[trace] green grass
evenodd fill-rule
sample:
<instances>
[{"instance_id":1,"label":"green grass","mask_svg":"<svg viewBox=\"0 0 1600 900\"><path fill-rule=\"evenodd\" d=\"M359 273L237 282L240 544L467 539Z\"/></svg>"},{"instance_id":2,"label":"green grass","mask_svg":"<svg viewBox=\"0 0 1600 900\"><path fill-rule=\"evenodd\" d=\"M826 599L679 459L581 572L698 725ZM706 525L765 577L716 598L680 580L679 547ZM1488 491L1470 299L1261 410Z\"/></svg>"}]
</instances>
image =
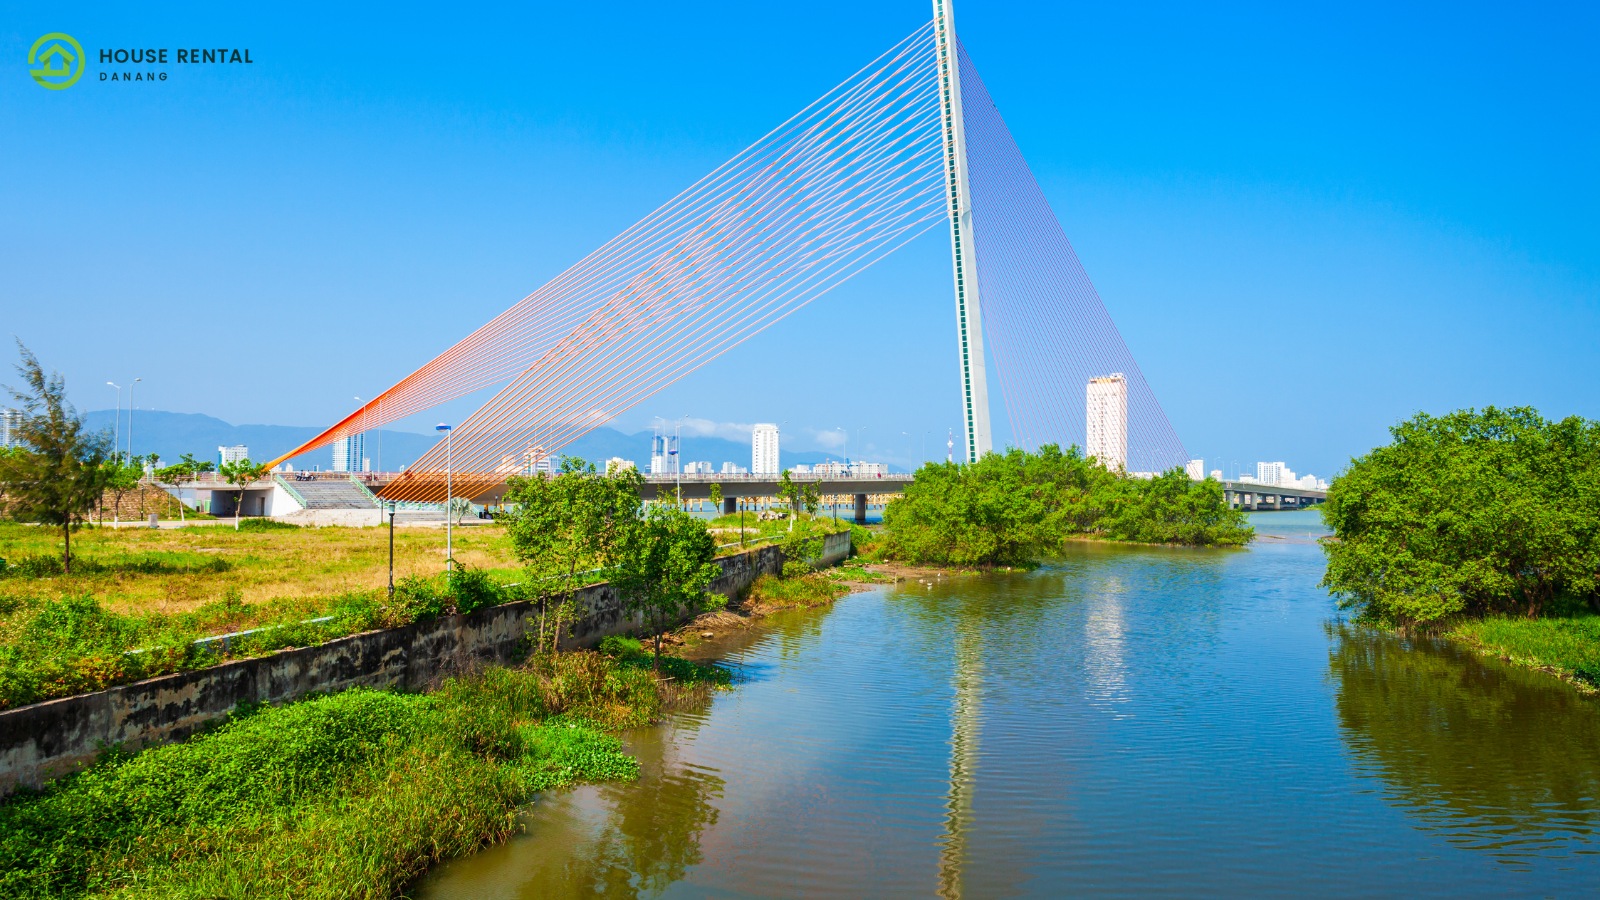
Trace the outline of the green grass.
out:
<instances>
[{"instance_id":1,"label":"green grass","mask_svg":"<svg viewBox=\"0 0 1600 900\"><path fill-rule=\"evenodd\" d=\"M85 527L72 536L73 574L64 575L60 563L62 539L58 530L0 520L0 557L9 561L0 573L0 600L90 596L110 609L129 614L189 612L237 593L249 605L287 600L326 599L352 592L386 589L389 569L389 534L387 528L301 528L272 520L245 519L237 532L231 520L171 529ZM501 526L478 525L456 530L453 543L457 561L478 569L499 570L515 581L521 569ZM437 574L445 569L443 530L434 528L399 528L395 534L395 577Z\"/></svg>"},{"instance_id":2,"label":"green grass","mask_svg":"<svg viewBox=\"0 0 1600 900\"><path fill-rule=\"evenodd\" d=\"M608 730L651 722L682 695L638 665L600 654L580 652L533 658L523 668L496 668L449 681L431 696L355 689L279 707L243 710L222 725L191 740L130 755L112 752L83 772L0 803L0 897L393 897L431 864L505 838L516 828L516 808L537 792L579 782L634 779L639 769Z\"/></svg>"},{"instance_id":3,"label":"green grass","mask_svg":"<svg viewBox=\"0 0 1600 900\"><path fill-rule=\"evenodd\" d=\"M1600 614L1579 614L1570 616L1533 619L1497 616L1457 624L1448 632L1449 636L1480 651L1505 658L1519 665L1550 670L1593 688L1600 688Z\"/></svg>"},{"instance_id":4,"label":"green grass","mask_svg":"<svg viewBox=\"0 0 1600 900\"><path fill-rule=\"evenodd\" d=\"M258 655L286 647L307 646L362 631L396 626L449 613L468 612L518 598L518 591L499 586L488 572L462 566L453 579L412 577L402 580L392 601L385 591L354 591L327 598L291 598L254 605L244 603L237 593L191 611L179 613L119 613L86 596L45 599L0 596L0 710L171 673L207 667L224 659ZM254 629L257 633L231 638L227 644L194 645L197 639Z\"/></svg>"},{"instance_id":5,"label":"green grass","mask_svg":"<svg viewBox=\"0 0 1600 900\"><path fill-rule=\"evenodd\" d=\"M762 575L751 585L743 601L746 608L768 611L816 607L833 602L848 592L848 588L839 582L820 574L803 574L786 577Z\"/></svg>"}]
</instances>

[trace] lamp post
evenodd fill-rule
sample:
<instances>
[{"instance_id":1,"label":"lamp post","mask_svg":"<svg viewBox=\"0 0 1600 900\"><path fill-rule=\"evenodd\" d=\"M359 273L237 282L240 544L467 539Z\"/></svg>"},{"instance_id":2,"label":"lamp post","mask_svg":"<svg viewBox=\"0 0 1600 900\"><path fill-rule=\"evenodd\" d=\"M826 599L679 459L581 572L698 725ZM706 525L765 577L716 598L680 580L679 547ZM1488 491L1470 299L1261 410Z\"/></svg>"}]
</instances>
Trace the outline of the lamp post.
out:
<instances>
[{"instance_id":1,"label":"lamp post","mask_svg":"<svg viewBox=\"0 0 1600 900\"><path fill-rule=\"evenodd\" d=\"M132 446L133 424L132 426L134 406L133 393L133 385L142 381L142 378L135 378L128 387L129 393L129 406L128 410L129 428L128 451L128 459L131 465L133 459Z\"/></svg>"},{"instance_id":2,"label":"lamp post","mask_svg":"<svg viewBox=\"0 0 1600 900\"><path fill-rule=\"evenodd\" d=\"M436 431L445 434L447 445L447 464L446 468L447 480L446 522L447 530L447 571L453 571L453 563L452 508L453 503L452 470L452 444L453 430L451 424L439 423L436 427Z\"/></svg>"},{"instance_id":3,"label":"lamp post","mask_svg":"<svg viewBox=\"0 0 1600 900\"><path fill-rule=\"evenodd\" d=\"M113 387L117 390L117 405L114 422L114 457L120 457L121 450L120 437L121 405L120 407L121 386L111 381L107 381L106 384Z\"/></svg>"},{"instance_id":4,"label":"lamp post","mask_svg":"<svg viewBox=\"0 0 1600 900\"><path fill-rule=\"evenodd\" d=\"M389 506L389 572L388 595L392 602L395 591L394 578L394 538L395 520L397 501L391 500Z\"/></svg>"},{"instance_id":5,"label":"lamp post","mask_svg":"<svg viewBox=\"0 0 1600 900\"><path fill-rule=\"evenodd\" d=\"M367 412L364 406L362 412L362 429L361 434L363 438L361 446L361 456L356 459L354 471L364 473L365 469L363 464L364 458L364 437L366 429L367 417ZM356 395L353 399L358 403L362 402L362 398Z\"/></svg>"}]
</instances>

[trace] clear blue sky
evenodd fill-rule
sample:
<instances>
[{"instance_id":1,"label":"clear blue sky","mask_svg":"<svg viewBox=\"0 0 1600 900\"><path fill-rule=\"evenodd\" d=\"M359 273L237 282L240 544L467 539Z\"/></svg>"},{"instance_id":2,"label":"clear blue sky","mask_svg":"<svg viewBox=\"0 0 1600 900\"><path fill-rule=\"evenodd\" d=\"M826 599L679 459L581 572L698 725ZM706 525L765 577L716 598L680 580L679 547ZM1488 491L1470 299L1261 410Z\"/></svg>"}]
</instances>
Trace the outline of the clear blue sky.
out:
<instances>
[{"instance_id":1,"label":"clear blue sky","mask_svg":"<svg viewBox=\"0 0 1600 900\"><path fill-rule=\"evenodd\" d=\"M137 404L252 423L325 424L389 385L681 189L929 18L927 1L789 4L521 4L501 13L474 7L282 8L0 5L0 324L65 375L81 408L110 407L109 379L144 378ZM1600 57L1595 6L1477 4L1238 7L963 2L956 9L963 40L1189 451L1215 464L1282 458L1299 471L1330 475L1411 412L1506 403L1600 419ZM685 414L716 423L783 421L788 441L819 446L836 427L852 431L852 454L907 462L959 424L946 236L938 232L618 421L625 430ZM114 47L249 47L252 66L169 66L165 84L98 83L98 62L73 89L45 92L27 76L27 49L48 31L69 32L91 51Z\"/></svg>"}]
</instances>

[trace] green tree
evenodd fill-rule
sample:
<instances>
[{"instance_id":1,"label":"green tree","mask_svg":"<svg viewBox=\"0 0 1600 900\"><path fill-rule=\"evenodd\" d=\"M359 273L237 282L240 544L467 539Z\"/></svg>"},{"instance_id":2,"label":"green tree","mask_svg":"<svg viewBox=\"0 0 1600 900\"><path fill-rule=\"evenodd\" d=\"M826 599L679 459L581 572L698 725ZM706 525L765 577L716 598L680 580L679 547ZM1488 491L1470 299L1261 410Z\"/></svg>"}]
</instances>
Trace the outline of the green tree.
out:
<instances>
[{"instance_id":1,"label":"green tree","mask_svg":"<svg viewBox=\"0 0 1600 900\"><path fill-rule=\"evenodd\" d=\"M801 500L803 507L809 515L815 516L820 508L821 500L820 492L815 482L804 484Z\"/></svg>"},{"instance_id":2,"label":"green tree","mask_svg":"<svg viewBox=\"0 0 1600 900\"><path fill-rule=\"evenodd\" d=\"M155 470L155 480L164 484L174 485L180 496L185 485L201 476L205 472L215 471L217 465L208 459L204 462L195 459L194 453L184 453L176 463ZM181 495L178 499L178 522L186 522L186 511Z\"/></svg>"},{"instance_id":3,"label":"green tree","mask_svg":"<svg viewBox=\"0 0 1600 900\"><path fill-rule=\"evenodd\" d=\"M801 507L803 494L802 487L793 481L790 470L784 469L781 474L777 493L780 500L790 506L789 530L792 531Z\"/></svg>"},{"instance_id":4,"label":"green tree","mask_svg":"<svg viewBox=\"0 0 1600 900\"><path fill-rule=\"evenodd\" d=\"M616 564L626 534L640 519L642 475L635 470L618 468L601 477L592 465L578 459L564 456L555 475L540 474L511 478L505 500L513 507L501 516L514 550L538 590L541 607L538 644L542 649L546 636L546 616L553 618L550 648L558 649L563 621L578 614L575 603L576 575L594 569L608 569Z\"/></svg>"},{"instance_id":5,"label":"green tree","mask_svg":"<svg viewBox=\"0 0 1600 900\"><path fill-rule=\"evenodd\" d=\"M693 615L703 609L707 600L706 587L721 573L714 561L715 543L704 523L681 509L657 504L651 507L642 522L628 531L612 581L628 612L642 615L654 635L654 666L659 669L662 633L683 615Z\"/></svg>"},{"instance_id":6,"label":"green tree","mask_svg":"<svg viewBox=\"0 0 1600 900\"><path fill-rule=\"evenodd\" d=\"M709 488L709 492L710 500L713 506L714 513L720 516L723 499L723 492L720 483L712 483Z\"/></svg>"},{"instance_id":7,"label":"green tree","mask_svg":"<svg viewBox=\"0 0 1600 900\"><path fill-rule=\"evenodd\" d=\"M1010 565L1034 561L1061 553L1067 540L1084 535L1114 540L1213 545L1240 545L1253 537L1242 512L1229 508L1216 481L1192 482L1178 468L1150 480L1106 470L1073 447L1064 452L1050 444L1033 454L1014 448L1004 453L988 453L976 464L928 463L918 470L913 483L885 509L884 530L888 555L913 562L961 565Z\"/></svg>"},{"instance_id":8,"label":"green tree","mask_svg":"<svg viewBox=\"0 0 1600 900\"><path fill-rule=\"evenodd\" d=\"M1488 409L1459 411L1438 417L1422 413L1391 428L1392 442L1356 459L1332 485L1323 513L1335 536L1323 543L1328 562L1323 585L1365 618L1389 624L1426 625L1461 616L1508 612L1537 617L1560 601L1600 604L1600 423L1573 417L1552 423L1530 408Z\"/></svg>"},{"instance_id":9,"label":"green tree","mask_svg":"<svg viewBox=\"0 0 1600 900\"><path fill-rule=\"evenodd\" d=\"M113 500L113 514L114 524L120 522L120 506L122 499L128 491L137 489L143 476L143 469L137 460L129 461L120 453L101 463L104 470L105 492L111 493ZM103 525L103 509L100 519Z\"/></svg>"},{"instance_id":10,"label":"green tree","mask_svg":"<svg viewBox=\"0 0 1600 900\"><path fill-rule=\"evenodd\" d=\"M266 472L266 466L246 459L221 465L219 473L227 483L240 489L235 509L235 528L239 531L244 497L244 489L264 476Z\"/></svg>"},{"instance_id":11,"label":"green tree","mask_svg":"<svg viewBox=\"0 0 1600 900\"><path fill-rule=\"evenodd\" d=\"M106 482L105 462L110 438L105 433L87 433L83 419L67 400L64 381L59 374L46 375L34 354L18 341L21 363L16 368L26 387L22 390L8 388L21 416L16 428L21 450L0 456L0 482L5 485L6 511L12 518L60 528L63 539L63 570L71 574L71 532L82 524L102 498Z\"/></svg>"}]
</instances>

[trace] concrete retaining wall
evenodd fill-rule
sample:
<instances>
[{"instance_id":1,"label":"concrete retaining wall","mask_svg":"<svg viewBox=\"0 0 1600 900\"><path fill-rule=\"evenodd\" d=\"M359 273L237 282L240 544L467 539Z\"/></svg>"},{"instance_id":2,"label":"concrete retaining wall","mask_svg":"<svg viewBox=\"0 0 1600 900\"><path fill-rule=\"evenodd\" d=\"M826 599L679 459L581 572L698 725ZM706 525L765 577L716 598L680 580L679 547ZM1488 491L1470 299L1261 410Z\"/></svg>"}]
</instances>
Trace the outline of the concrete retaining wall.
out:
<instances>
[{"instance_id":1,"label":"concrete retaining wall","mask_svg":"<svg viewBox=\"0 0 1600 900\"><path fill-rule=\"evenodd\" d=\"M530 626L536 627L537 609L532 603L516 602L472 613L355 635L308 648L294 649L0 712L0 796L22 785L36 786L91 762L103 746L120 743L130 749L182 739L244 702L280 703L317 691L330 692L358 686L424 688L450 674L477 664L513 661ZM590 648L608 635L636 632L641 623L626 614L610 585L600 584L580 591L579 598L587 612L563 647ZM733 598L761 575L781 572L783 557L779 547L766 547L718 560L724 572L709 589Z\"/></svg>"}]
</instances>

